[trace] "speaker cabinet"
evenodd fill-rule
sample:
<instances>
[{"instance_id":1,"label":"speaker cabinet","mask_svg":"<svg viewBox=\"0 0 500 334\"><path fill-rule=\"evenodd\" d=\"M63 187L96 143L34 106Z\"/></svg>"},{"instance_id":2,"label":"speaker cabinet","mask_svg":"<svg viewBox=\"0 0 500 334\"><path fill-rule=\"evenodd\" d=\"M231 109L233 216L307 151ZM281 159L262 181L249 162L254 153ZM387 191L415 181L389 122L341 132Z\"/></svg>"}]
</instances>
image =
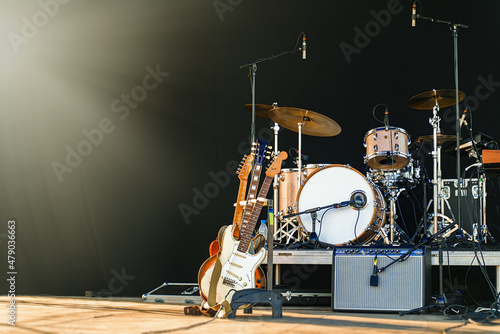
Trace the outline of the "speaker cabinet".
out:
<instances>
[{"instance_id":1,"label":"speaker cabinet","mask_svg":"<svg viewBox=\"0 0 500 334\"><path fill-rule=\"evenodd\" d=\"M395 312L411 310L427 305L430 300L431 290L431 253L429 248L418 248L410 253L407 257L395 262L400 256L410 251L411 247L381 246L339 246L334 248L333 254L332 293L332 310L359 311L380 311ZM373 277L375 258L377 262L377 267L384 270Z\"/></svg>"}]
</instances>

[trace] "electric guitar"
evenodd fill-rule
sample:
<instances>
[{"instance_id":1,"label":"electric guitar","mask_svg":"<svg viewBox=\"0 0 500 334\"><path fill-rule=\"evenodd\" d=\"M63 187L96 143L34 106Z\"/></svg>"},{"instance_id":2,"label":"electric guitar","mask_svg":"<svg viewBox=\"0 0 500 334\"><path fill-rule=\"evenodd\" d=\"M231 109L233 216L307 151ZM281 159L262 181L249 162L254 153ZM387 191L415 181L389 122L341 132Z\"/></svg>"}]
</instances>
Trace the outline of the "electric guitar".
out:
<instances>
[{"instance_id":1,"label":"electric guitar","mask_svg":"<svg viewBox=\"0 0 500 334\"><path fill-rule=\"evenodd\" d=\"M233 233L235 226L226 227L219 237L219 242L221 246L219 253L208 259L201 267L198 275L198 279L200 290L200 294L207 303L209 307L214 307L225 301L229 293L233 290L239 290L254 287L255 275L257 269L263 261L266 255L264 246L257 251L253 247L253 241L261 235L259 234L252 239L255 226L274 176L280 172L282 161L287 158L286 152L282 152L274 158L272 163L266 172L266 177L263 183L260 191L251 210L245 208L240 229L239 240L235 239ZM262 167L256 164L256 169Z\"/></svg>"},{"instance_id":2,"label":"electric guitar","mask_svg":"<svg viewBox=\"0 0 500 334\"><path fill-rule=\"evenodd\" d=\"M236 206L232 226L238 226L238 230L235 230L235 239L240 234L238 233L243 213L243 207L240 203L245 200L245 198L248 180L248 176L252 168L252 163L254 160L253 154L249 155L244 156L237 173L240 180L240 183L236 202ZM220 246L217 238L210 244L209 249L210 257L218 253Z\"/></svg>"}]
</instances>

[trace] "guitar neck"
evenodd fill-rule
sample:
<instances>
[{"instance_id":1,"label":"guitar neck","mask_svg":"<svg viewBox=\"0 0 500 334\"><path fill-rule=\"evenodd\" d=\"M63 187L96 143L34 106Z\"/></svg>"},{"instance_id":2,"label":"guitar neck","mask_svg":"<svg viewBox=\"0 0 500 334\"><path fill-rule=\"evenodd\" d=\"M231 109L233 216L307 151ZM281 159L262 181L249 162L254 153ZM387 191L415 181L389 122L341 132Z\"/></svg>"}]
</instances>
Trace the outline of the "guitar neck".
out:
<instances>
[{"instance_id":1,"label":"guitar neck","mask_svg":"<svg viewBox=\"0 0 500 334\"><path fill-rule=\"evenodd\" d=\"M243 206L240 205L240 202L245 200L246 189L247 187L248 182L245 180L241 180L240 183L236 204L235 211L233 219L233 225L240 225L243 214Z\"/></svg>"},{"instance_id":2,"label":"guitar neck","mask_svg":"<svg viewBox=\"0 0 500 334\"><path fill-rule=\"evenodd\" d=\"M245 214L242 220L240 232L240 242L238 246L238 251L245 253L248 251L248 248L252 238L253 232L255 228L258 217L259 217L264 203L258 200L257 200L252 209L250 213L245 212ZM262 185L261 189L259 193L258 198L266 198L269 189L272 182L273 178L270 177L266 177Z\"/></svg>"}]
</instances>

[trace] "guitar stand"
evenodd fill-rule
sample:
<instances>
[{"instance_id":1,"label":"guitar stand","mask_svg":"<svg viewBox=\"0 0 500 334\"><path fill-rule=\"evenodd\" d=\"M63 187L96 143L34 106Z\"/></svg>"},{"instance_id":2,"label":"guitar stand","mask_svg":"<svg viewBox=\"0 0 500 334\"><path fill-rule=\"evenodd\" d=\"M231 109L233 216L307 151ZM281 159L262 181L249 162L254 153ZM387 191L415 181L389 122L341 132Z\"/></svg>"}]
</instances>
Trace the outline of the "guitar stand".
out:
<instances>
[{"instance_id":1,"label":"guitar stand","mask_svg":"<svg viewBox=\"0 0 500 334\"><path fill-rule=\"evenodd\" d=\"M277 292L259 289L245 289L237 291L233 294L231 304L230 304L232 311L228 316L228 318L235 318L237 309L243 305L254 304L267 304L272 307L272 318L282 318L282 304L283 298L282 294ZM252 305L244 310L244 313L248 314L252 314Z\"/></svg>"}]
</instances>

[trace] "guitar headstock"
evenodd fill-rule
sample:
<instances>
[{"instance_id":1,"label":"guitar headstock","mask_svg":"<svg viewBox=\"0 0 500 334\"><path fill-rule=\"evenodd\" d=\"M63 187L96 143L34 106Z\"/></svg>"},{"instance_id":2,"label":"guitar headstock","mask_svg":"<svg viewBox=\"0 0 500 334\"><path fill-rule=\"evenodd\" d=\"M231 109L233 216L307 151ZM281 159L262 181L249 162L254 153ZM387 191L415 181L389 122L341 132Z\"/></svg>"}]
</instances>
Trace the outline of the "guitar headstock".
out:
<instances>
[{"instance_id":1,"label":"guitar headstock","mask_svg":"<svg viewBox=\"0 0 500 334\"><path fill-rule=\"evenodd\" d=\"M254 155L245 155L241 163L237 173L238 174L238 178L243 181L247 180L249 174L252 168L252 163L254 159Z\"/></svg>"},{"instance_id":2,"label":"guitar headstock","mask_svg":"<svg viewBox=\"0 0 500 334\"><path fill-rule=\"evenodd\" d=\"M276 156L274 158L272 162L266 171L266 176L269 177L273 177L276 175L280 173L281 169L282 161L284 161L288 156L286 152L282 151Z\"/></svg>"},{"instance_id":3,"label":"guitar headstock","mask_svg":"<svg viewBox=\"0 0 500 334\"><path fill-rule=\"evenodd\" d=\"M262 140L258 140L256 150L256 156L255 161L257 165L261 165L262 167L263 162L266 157L267 154L268 144L267 142Z\"/></svg>"}]
</instances>

